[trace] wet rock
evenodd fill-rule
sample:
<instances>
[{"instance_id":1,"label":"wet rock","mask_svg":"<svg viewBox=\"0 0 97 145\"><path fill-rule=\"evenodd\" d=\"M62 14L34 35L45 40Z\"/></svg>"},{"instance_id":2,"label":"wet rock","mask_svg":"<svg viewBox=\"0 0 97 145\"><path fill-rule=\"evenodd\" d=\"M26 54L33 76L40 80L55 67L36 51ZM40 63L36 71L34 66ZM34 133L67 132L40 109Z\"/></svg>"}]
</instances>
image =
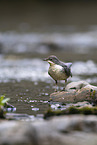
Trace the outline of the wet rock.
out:
<instances>
[{"instance_id":1,"label":"wet rock","mask_svg":"<svg viewBox=\"0 0 97 145\"><path fill-rule=\"evenodd\" d=\"M0 121L0 144L2 145L4 144L17 145L15 144L22 145L20 144L29 145L52 145L92 145L90 144L95 145L97 142L97 116L87 116L79 115L81 116L76 115L72 116L73 115L69 116L55 117L47 121L46 120L33 122L12 121Z\"/></svg>"},{"instance_id":2,"label":"wet rock","mask_svg":"<svg viewBox=\"0 0 97 145\"><path fill-rule=\"evenodd\" d=\"M97 87L89 84L90 83L88 83L84 81L80 81L76 82L73 82L67 85L65 91L55 92L50 95L50 99L55 102L59 102L70 103L74 103L78 102L87 101L95 103L97 102Z\"/></svg>"},{"instance_id":3,"label":"wet rock","mask_svg":"<svg viewBox=\"0 0 97 145\"><path fill-rule=\"evenodd\" d=\"M84 101L82 102L78 102L73 105L72 103L72 106L80 107L78 108L87 107L92 107L92 103L91 105L88 101Z\"/></svg>"},{"instance_id":4,"label":"wet rock","mask_svg":"<svg viewBox=\"0 0 97 145\"><path fill-rule=\"evenodd\" d=\"M12 113L6 113L5 118L8 120L15 120L28 121L34 121L38 119L33 115L24 114Z\"/></svg>"},{"instance_id":5,"label":"wet rock","mask_svg":"<svg viewBox=\"0 0 97 145\"><path fill-rule=\"evenodd\" d=\"M76 82L73 82L68 84L65 89L66 91L70 91L83 88L84 87L88 85L89 85L89 83L85 81L80 81Z\"/></svg>"},{"instance_id":6,"label":"wet rock","mask_svg":"<svg viewBox=\"0 0 97 145\"><path fill-rule=\"evenodd\" d=\"M78 108L89 107L90 108L94 106L87 101L82 101L84 102L70 103L62 103L58 102L60 103L56 102L50 102L50 106L48 110L46 112L49 110L55 111L59 110L57 111L61 110L62 110L62 111L67 109L68 108L72 107L73 106Z\"/></svg>"},{"instance_id":7,"label":"wet rock","mask_svg":"<svg viewBox=\"0 0 97 145\"><path fill-rule=\"evenodd\" d=\"M77 106L73 105L69 107L65 108L67 109L57 110L53 110L50 108L48 109L44 115L44 119L46 119L53 116L59 116L66 115L77 114L92 115L97 115L97 107L92 107L92 105L88 105L88 104L84 106L79 107L81 106Z\"/></svg>"}]
</instances>

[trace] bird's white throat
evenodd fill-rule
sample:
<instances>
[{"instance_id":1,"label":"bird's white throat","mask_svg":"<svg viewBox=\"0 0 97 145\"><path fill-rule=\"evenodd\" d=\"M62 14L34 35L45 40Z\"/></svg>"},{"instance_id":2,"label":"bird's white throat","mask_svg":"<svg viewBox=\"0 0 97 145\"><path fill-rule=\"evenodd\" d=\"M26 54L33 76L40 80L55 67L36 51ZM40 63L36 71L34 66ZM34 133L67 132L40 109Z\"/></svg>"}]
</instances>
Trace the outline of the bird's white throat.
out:
<instances>
[{"instance_id":1,"label":"bird's white throat","mask_svg":"<svg viewBox=\"0 0 97 145\"><path fill-rule=\"evenodd\" d=\"M55 64L54 66L56 69L61 71L63 68L62 66Z\"/></svg>"},{"instance_id":2,"label":"bird's white throat","mask_svg":"<svg viewBox=\"0 0 97 145\"><path fill-rule=\"evenodd\" d=\"M47 61L50 65L54 65L55 63L49 60Z\"/></svg>"}]
</instances>

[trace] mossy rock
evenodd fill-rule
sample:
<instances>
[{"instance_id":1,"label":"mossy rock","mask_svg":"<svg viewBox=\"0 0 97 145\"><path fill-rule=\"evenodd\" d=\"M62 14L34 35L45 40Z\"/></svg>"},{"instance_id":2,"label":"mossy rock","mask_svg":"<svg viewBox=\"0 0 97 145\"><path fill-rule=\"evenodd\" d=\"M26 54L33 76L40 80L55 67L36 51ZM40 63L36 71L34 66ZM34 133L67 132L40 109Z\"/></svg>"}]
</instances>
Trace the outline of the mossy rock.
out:
<instances>
[{"instance_id":1,"label":"mossy rock","mask_svg":"<svg viewBox=\"0 0 97 145\"><path fill-rule=\"evenodd\" d=\"M79 108L74 106L72 106L64 110L58 110L54 111L50 108L44 115L44 119L45 119L52 116L56 116L65 115L78 114L91 115L97 115L97 107L87 107L89 106Z\"/></svg>"},{"instance_id":2,"label":"mossy rock","mask_svg":"<svg viewBox=\"0 0 97 145\"><path fill-rule=\"evenodd\" d=\"M61 91L52 93L50 96L50 100L52 100L54 102L70 103L74 103L78 102L87 101L92 102L96 104L97 102L97 87L95 86L90 85L84 82L83 83L85 84L82 84L82 82L83 81L78 81L80 82L73 82L67 85L66 88L67 88L66 91ZM79 85L80 83L81 83L81 85ZM77 85L77 83L78 84L78 88Z\"/></svg>"}]
</instances>

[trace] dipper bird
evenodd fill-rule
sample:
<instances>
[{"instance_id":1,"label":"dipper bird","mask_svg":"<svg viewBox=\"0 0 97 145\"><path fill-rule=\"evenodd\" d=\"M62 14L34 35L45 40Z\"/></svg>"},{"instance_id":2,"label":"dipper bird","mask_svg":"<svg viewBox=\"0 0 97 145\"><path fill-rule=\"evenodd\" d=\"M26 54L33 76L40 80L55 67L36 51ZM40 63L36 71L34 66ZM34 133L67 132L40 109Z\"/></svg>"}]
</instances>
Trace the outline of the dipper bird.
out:
<instances>
[{"instance_id":1,"label":"dipper bird","mask_svg":"<svg viewBox=\"0 0 97 145\"><path fill-rule=\"evenodd\" d=\"M48 73L55 81L56 87L57 85L57 81L60 80L65 80L65 83L67 83L67 78L69 78L71 76L72 77L71 69L72 63L65 63L59 60L56 56L52 55L48 57L43 60L46 61L50 64L49 68Z\"/></svg>"}]
</instances>

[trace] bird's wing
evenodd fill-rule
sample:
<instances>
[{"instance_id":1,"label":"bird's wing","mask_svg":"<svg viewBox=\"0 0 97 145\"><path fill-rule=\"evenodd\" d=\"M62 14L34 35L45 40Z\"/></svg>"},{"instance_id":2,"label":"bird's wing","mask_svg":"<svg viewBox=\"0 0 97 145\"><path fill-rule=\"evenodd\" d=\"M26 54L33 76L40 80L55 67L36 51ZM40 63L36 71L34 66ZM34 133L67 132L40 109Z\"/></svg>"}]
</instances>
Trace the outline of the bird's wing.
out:
<instances>
[{"instance_id":1,"label":"bird's wing","mask_svg":"<svg viewBox=\"0 0 97 145\"><path fill-rule=\"evenodd\" d=\"M72 77L71 69L72 63L71 62L69 63L65 63L61 61L60 60L60 64L64 69L63 70L69 78L70 75Z\"/></svg>"},{"instance_id":2,"label":"bird's wing","mask_svg":"<svg viewBox=\"0 0 97 145\"><path fill-rule=\"evenodd\" d=\"M63 65L64 71L68 77L71 76L72 77L71 69L72 63L66 63Z\"/></svg>"}]
</instances>

